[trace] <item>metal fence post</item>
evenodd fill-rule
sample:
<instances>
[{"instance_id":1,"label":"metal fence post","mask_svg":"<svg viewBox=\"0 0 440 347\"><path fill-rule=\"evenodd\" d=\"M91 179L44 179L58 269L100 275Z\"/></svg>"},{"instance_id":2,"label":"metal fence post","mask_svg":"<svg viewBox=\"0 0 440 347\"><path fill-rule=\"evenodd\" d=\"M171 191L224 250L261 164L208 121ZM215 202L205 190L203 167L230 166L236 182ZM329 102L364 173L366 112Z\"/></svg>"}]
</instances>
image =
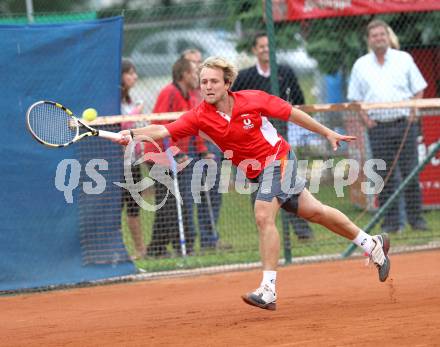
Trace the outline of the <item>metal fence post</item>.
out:
<instances>
[{"instance_id":1,"label":"metal fence post","mask_svg":"<svg viewBox=\"0 0 440 347\"><path fill-rule=\"evenodd\" d=\"M273 18L272 13L272 0L266 0L265 3L266 27L269 43L270 65L270 71L271 91L273 95L279 96L278 69L276 58L276 46L274 28ZM282 225L283 239L283 243L285 263L288 264L292 262L291 244L290 240L289 225L287 213L283 209L281 212Z\"/></svg>"},{"instance_id":2,"label":"metal fence post","mask_svg":"<svg viewBox=\"0 0 440 347\"><path fill-rule=\"evenodd\" d=\"M26 0L26 11L29 24L34 22L34 15L33 4L33 0Z\"/></svg>"}]
</instances>

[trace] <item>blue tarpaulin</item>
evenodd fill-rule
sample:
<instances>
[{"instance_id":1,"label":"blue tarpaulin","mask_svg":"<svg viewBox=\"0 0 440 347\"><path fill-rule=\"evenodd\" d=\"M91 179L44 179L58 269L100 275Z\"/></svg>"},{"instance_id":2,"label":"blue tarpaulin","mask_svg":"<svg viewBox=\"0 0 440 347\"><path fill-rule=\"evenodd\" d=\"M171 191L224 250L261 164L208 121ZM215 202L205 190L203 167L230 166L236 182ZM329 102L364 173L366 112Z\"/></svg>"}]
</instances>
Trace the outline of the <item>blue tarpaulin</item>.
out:
<instances>
[{"instance_id":1,"label":"blue tarpaulin","mask_svg":"<svg viewBox=\"0 0 440 347\"><path fill-rule=\"evenodd\" d=\"M53 100L65 105L78 115L87 107L96 108L102 114L120 114L120 68L123 22L121 17L107 19L77 23L44 25L0 25L0 69L2 78L0 98L0 122L3 132L0 142L1 163L0 198L0 290L9 290L75 283L134 273L135 269L131 262L107 264L84 264L80 242L79 209L79 194L76 190L72 204L66 202L64 194L55 187L55 173L60 160L77 157L74 145L63 149L48 149L34 141L26 129L25 114L28 107L37 100ZM114 200L116 214L111 228L116 242L122 243L120 232L120 217L117 213L120 208L120 194Z\"/></svg>"}]
</instances>

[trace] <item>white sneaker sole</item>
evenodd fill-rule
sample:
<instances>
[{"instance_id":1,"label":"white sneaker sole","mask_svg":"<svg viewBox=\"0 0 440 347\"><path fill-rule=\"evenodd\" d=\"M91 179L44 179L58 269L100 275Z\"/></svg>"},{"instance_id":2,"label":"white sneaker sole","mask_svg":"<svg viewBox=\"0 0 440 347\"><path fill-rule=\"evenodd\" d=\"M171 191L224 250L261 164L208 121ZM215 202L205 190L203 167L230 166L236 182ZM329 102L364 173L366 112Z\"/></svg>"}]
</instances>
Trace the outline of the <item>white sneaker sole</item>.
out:
<instances>
[{"instance_id":1,"label":"white sneaker sole","mask_svg":"<svg viewBox=\"0 0 440 347\"><path fill-rule=\"evenodd\" d=\"M260 298L255 296L253 293L249 293L241 296L244 302L250 305L264 309L271 310L276 310L276 300L275 302L267 303L262 302Z\"/></svg>"}]
</instances>

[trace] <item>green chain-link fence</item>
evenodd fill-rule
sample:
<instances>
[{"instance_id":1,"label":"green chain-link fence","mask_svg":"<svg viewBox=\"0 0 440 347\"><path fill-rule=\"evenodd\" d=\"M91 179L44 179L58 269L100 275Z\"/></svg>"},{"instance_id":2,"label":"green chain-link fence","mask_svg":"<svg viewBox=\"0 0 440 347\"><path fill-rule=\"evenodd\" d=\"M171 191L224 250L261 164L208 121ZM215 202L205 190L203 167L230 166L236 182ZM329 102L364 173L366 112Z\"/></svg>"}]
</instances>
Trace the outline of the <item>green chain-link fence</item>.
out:
<instances>
[{"instance_id":1,"label":"green chain-link fence","mask_svg":"<svg viewBox=\"0 0 440 347\"><path fill-rule=\"evenodd\" d=\"M62 9L50 1L34 1L32 17L26 14L25 1L6 1L0 8L0 24L20 24L31 19L36 23L51 23L60 21L83 20L120 15L124 16L124 41L123 56L130 59L137 69L138 79L131 92L132 100L143 100L142 113L151 113L161 90L172 81L171 68L182 52L188 49L198 49L204 58L214 55L225 57L242 70L256 65L258 52L253 47L254 35L261 30L267 30L262 0L230 0L224 1L178 2L147 2L125 1L124 5L102 8L92 1L64 1ZM440 48L440 14L435 12L398 13L375 16L370 15L274 23L274 36L269 35L269 40L276 51L278 70L282 74L278 79L279 95L294 104L337 103L346 101L349 77L356 59L367 53L366 26L375 17L387 21L401 43L396 48L410 53L428 84L424 97L434 98L439 96L440 78L438 66ZM341 191L335 188L335 181L346 179L350 172L340 160L344 158L357 159L361 174L365 163L377 153L377 139L373 151L371 137L358 112L333 111L314 113L315 117L331 128L344 133L353 133L358 136L358 143L350 147L344 146L335 153L331 151L325 139L292 125L286 128L276 123L278 130L288 138L300 159L309 161L301 173L315 183L320 176L320 184L310 188L319 199L343 211L361 227L367 224L378 206L377 197L362 193L361 185L369 180L364 173ZM249 195L238 194L232 183L228 194L211 194L211 212L198 219L197 204L193 206L191 234L195 237L193 252L184 260L169 242L165 251L137 261L138 266L149 271L207 267L212 265L247 264L258 261L258 237ZM440 202L439 161L438 156L432 159L418 179L421 190L424 226L412 225L411 207L414 196L408 193L405 198L398 199L399 212L392 236L393 244L407 247L416 245L435 246L440 242ZM319 226L312 225L291 216L279 217L278 225L284 236L285 252L295 257L340 254L350 243ZM438 140L440 132L439 107L419 112L418 122L406 128L406 122L400 124L404 143L411 135L417 144L410 160L422 160L430 147ZM384 138L383 148L394 148L394 167L390 180L400 180L408 174L407 151L398 150L400 143L387 143ZM145 245L151 241L155 213L142 210L139 215ZM199 230L204 227L214 229L220 238L215 246L203 249ZM124 238L130 252L135 253L127 216L125 211L122 217ZM254 75L234 89L255 89L259 74L256 69ZM154 189L146 189L144 199L154 202ZM142 166L141 174L148 175L148 166ZM164 226L163 234L176 226ZM380 231L379 224L372 233ZM294 77L286 78L290 72Z\"/></svg>"}]
</instances>

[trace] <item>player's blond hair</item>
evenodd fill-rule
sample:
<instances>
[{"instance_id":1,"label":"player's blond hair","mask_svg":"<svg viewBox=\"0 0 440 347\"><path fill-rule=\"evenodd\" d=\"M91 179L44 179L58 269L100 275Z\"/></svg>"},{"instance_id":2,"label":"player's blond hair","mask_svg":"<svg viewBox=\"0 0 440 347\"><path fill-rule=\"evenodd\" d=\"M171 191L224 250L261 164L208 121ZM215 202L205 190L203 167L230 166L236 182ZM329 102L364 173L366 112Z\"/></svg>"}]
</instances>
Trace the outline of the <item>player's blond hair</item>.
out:
<instances>
[{"instance_id":1,"label":"player's blond hair","mask_svg":"<svg viewBox=\"0 0 440 347\"><path fill-rule=\"evenodd\" d=\"M238 74L238 71L236 67L231 63L225 59L220 57L209 57L201 64L199 68L199 73L203 68L220 69L223 71L224 75L224 79L225 83L229 83L232 87L232 85L236 78Z\"/></svg>"}]
</instances>

